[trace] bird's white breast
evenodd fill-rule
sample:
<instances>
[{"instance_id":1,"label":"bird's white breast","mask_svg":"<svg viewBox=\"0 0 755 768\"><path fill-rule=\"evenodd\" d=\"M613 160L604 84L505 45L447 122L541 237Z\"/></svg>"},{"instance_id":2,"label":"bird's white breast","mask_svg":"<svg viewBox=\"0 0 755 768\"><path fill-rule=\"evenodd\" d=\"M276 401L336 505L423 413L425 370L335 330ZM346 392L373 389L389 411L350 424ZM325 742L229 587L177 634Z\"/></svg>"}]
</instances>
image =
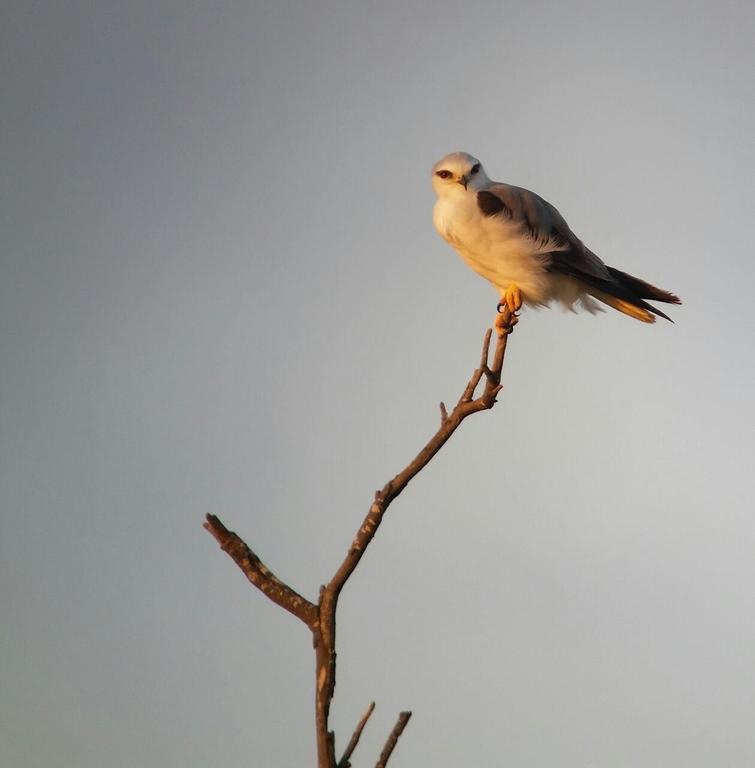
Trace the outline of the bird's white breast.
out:
<instances>
[{"instance_id":1,"label":"bird's white breast","mask_svg":"<svg viewBox=\"0 0 755 768\"><path fill-rule=\"evenodd\" d=\"M530 303L539 304L547 302L549 298L548 279L540 249L532 239L523 234L520 226L501 215L487 217L483 215L477 204L476 192L471 190L465 193L440 197L434 206L433 221L436 229L442 237L454 247L469 266L492 283L502 293L510 284L516 284Z\"/></svg>"}]
</instances>

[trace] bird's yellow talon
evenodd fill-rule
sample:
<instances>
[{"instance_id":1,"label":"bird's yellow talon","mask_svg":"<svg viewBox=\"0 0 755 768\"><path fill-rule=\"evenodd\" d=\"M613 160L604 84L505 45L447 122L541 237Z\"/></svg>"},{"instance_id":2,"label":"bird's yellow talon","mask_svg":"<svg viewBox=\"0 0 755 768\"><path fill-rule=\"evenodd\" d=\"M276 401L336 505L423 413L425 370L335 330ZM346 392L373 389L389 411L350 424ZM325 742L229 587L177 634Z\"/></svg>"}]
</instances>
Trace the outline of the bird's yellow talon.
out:
<instances>
[{"instance_id":1,"label":"bird's yellow talon","mask_svg":"<svg viewBox=\"0 0 755 768\"><path fill-rule=\"evenodd\" d=\"M504 292L498 305L498 315L495 321L495 328L499 338L511 332L518 321L517 311L522 307L522 298L520 290L517 286L512 284Z\"/></svg>"},{"instance_id":2,"label":"bird's yellow talon","mask_svg":"<svg viewBox=\"0 0 755 768\"><path fill-rule=\"evenodd\" d=\"M513 313L519 310L522 305L522 297L518 286L511 284L506 290L502 297L502 303L505 303L508 308Z\"/></svg>"}]
</instances>

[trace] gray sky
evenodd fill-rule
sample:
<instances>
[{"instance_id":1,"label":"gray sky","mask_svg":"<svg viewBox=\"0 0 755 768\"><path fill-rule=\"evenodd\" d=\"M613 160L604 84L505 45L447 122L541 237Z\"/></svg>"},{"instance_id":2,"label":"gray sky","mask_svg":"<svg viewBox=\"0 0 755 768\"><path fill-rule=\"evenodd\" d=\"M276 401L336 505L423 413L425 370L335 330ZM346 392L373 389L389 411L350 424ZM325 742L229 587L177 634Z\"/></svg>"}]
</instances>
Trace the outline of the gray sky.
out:
<instances>
[{"instance_id":1,"label":"gray sky","mask_svg":"<svg viewBox=\"0 0 755 768\"><path fill-rule=\"evenodd\" d=\"M609 263L676 292L686 301L669 322L646 326L612 312L597 317L526 311L510 345L504 392L494 412L471 419L396 504L343 596L339 618L339 678L332 718L341 747L369 700L378 701L355 765L371 765L400 708L415 711L392 766L734 767L755 765L755 522L753 518L753 165L753 5L743 2L504 2L492 3L6 2L0 12L1 183L0 380L0 763L15 768L313 765L313 657L307 630L251 588L200 525L208 511L239 532L283 578L312 598L340 561L376 489L405 464L437 426L437 401L457 398L475 363L484 329L492 322L496 295L432 230L429 168L445 152L464 149L481 158L491 176L534 189L558 207L578 234Z\"/></svg>"}]
</instances>

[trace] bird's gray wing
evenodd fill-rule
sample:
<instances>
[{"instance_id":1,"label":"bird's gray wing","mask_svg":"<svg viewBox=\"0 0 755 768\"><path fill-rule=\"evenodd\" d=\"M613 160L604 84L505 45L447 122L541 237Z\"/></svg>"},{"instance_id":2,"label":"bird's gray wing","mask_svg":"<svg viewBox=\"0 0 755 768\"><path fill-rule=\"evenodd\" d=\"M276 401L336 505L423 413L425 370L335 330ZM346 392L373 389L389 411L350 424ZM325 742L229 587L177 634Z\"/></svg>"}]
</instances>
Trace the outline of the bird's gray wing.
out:
<instances>
[{"instance_id":1,"label":"bird's gray wing","mask_svg":"<svg viewBox=\"0 0 755 768\"><path fill-rule=\"evenodd\" d=\"M589 250L573 232L556 208L538 195L526 189L502 183L497 183L477 193L477 204L484 216L500 215L521 226L522 232L540 246L552 246L551 250L543 252L544 265L548 271L566 274L589 283L596 280L611 281L611 273L599 257Z\"/></svg>"}]
</instances>

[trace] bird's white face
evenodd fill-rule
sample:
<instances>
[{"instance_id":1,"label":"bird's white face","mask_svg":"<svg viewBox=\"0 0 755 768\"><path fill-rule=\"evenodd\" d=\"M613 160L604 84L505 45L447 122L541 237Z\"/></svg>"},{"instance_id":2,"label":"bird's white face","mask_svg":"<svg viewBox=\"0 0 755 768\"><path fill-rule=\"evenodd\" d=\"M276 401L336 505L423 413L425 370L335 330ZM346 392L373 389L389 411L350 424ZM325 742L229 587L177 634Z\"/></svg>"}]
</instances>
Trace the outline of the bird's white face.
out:
<instances>
[{"instance_id":1,"label":"bird's white face","mask_svg":"<svg viewBox=\"0 0 755 768\"><path fill-rule=\"evenodd\" d=\"M462 194L470 191L475 192L483 188L490 183L481 164L475 157L463 152L455 152L445 156L434 165L432 171L432 181L433 187L438 197Z\"/></svg>"}]
</instances>

